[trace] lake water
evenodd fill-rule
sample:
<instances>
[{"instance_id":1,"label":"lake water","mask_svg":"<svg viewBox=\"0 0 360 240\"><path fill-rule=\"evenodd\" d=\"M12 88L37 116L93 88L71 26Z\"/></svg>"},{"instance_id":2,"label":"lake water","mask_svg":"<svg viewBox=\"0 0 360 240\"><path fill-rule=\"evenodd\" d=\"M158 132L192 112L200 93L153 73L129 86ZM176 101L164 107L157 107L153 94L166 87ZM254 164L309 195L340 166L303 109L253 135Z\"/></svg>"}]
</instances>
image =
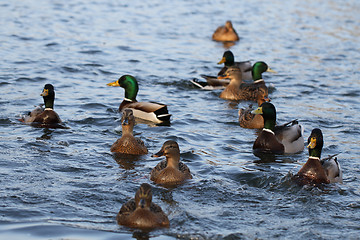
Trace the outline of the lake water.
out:
<instances>
[{"instance_id":1,"label":"lake water","mask_svg":"<svg viewBox=\"0 0 360 240\"><path fill-rule=\"evenodd\" d=\"M26 0L22 1L1 1L0 6L0 53L2 57L0 68L0 146L0 239L257 239L360 239L360 132L359 127L360 63L360 1L294 1L178 1L83 1L37 1ZM343 170L344 184L331 184L324 188L296 186L290 179L307 160L308 152L260 159L253 154L252 147L258 131L240 128L238 121L238 110L250 102L230 102L219 98L220 91L202 91L192 86L190 79L200 78L200 74L216 74L221 66L216 64L226 49L223 44L211 40L212 32L227 20L231 20L241 39L231 49L237 60L266 61L278 74L267 73L262 76L272 89L270 96L277 109L279 124L296 118L305 127L305 140L315 126L322 129L325 141L323 156L337 154ZM105 86L125 74L132 74L137 78L140 86L138 100L164 102L172 115L170 127L138 122L134 130L138 137L143 139L149 150L149 155L132 159L115 158L110 152L110 145L121 136L118 108L124 96L124 89ZM153 186L153 201L160 205L169 217L171 228L142 233L117 225L115 217L122 204L134 196L136 190L145 181ZM176 188L169 189L153 184L149 179L150 170L162 159L150 157L169 139L179 142L182 160L192 171L194 179ZM45 83L53 83L56 91L55 109L69 129L41 129L21 124L17 119L42 102L41 92Z\"/></svg>"}]
</instances>

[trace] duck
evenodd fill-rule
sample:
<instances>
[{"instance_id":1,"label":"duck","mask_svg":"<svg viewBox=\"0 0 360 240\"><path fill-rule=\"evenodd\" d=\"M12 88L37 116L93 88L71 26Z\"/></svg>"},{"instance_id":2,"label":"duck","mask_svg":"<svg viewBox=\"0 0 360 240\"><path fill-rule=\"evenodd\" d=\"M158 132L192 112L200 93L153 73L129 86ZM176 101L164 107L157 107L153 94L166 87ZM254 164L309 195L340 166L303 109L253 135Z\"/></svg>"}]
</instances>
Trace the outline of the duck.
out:
<instances>
[{"instance_id":1,"label":"duck","mask_svg":"<svg viewBox=\"0 0 360 240\"><path fill-rule=\"evenodd\" d=\"M242 80L250 80L259 82L263 81L262 73L267 72L278 73L270 68L265 62L261 61L256 62L251 66L251 61L245 61L243 62L235 62L235 65L230 66L230 65L224 66L220 71L218 76L201 75L201 77L205 78L207 82L202 82L196 79L190 80L194 85L204 90L224 89L228 86L231 80L226 76L226 70L231 67L236 67L240 68Z\"/></svg>"},{"instance_id":2,"label":"duck","mask_svg":"<svg viewBox=\"0 0 360 240\"><path fill-rule=\"evenodd\" d=\"M241 70L237 67L233 66L228 68L223 76L217 77L221 79L225 78L229 78L230 82L228 86L220 93L220 98L228 100L246 100L257 101L259 94L263 94L268 95L268 89L263 79L256 79L251 83L245 83L242 79ZM268 68L265 62L258 62L255 66L256 69L259 69L260 67L264 67L264 72Z\"/></svg>"},{"instance_id":3,"label":"duck","mask_svg":"<svg viewBox=\"0 0 360 240\"><path fill-rule=\"evenodd\" d=\"M322 131L318 128L314 128L311 133L308 139L308 143L307 147L309 150L309 157L307 161L295 176L295 180L299 183L303 185L316 184L322 184L335 183L337 182L342 183L342 171L339 163L337 159L336 154L323 159L321 159L321 155L322 149L324 144Z\"/></svg>"},{"instance_id":4,"label":"duck","mask_svg":"<svg viewBox=\"0 0 360 240\"><path fill-rule=\"evenodd\" d=\"M180 151L178 143L176 141L168 140L163 145L160 151L152 156L157 157L165 156L167 160L164 160L157 164L152 170L150 174L150 180L158 184L169 185L175 185L183 183L186 179L193 179L189 169L186 164L182 163L180 160Z\"/></svg>"},{"instance_id":5,"label":"duck","mask_svg":"<svg viewBox=\"0 0 360 240\"><path fill-rule=\"evenodd\" d=\"M224 26L221 26L216 29L212 36L212 39L215 41L224 42L231 41L229 42L234 42L239 40L239 36L238 35L233 27L232 23L229 19L225 24Z\"/></svg>"},{"instance_id":6,"label":"duck","mask_svg":"<svg viewBox=\"0 0 360 240\"><path fill-rule=\"evenodd\" d=\"M130 75L123 75L116 81L106 84L109 86L119 86L125 89L125 97L119 107L120 112L125 108L129 108L133 110L133 115L138 118L156 123L162 123L170 121L171 114L168 113L167 105L161 103L151 102L138 102L136 99L139 88L138 89L138 84L136 78Z\"/></svg>"},{"instance_id":7,"label":"duck","mask_svg":"<svg viewBox=\"0 0 360 240\"><path fill-rule=\"evenodd\" d=\"M253 109L253 104L251 104L246 108L241 108L238 113L239 117L239 125L244 128L255 129L265 128L264 127L264 121L263 117L259 114L254 114L251 112L255 109ZM259 95L258 93L258 98L257 100L258 106L262 106L260 105L265 102L269 102L271 100L266 95L264 91L262 91Z\"/></svg>"},{"instance_id":8,"label":"duck","mask_svg":"<svg viewBox=\"0 0 360 240\"><path fill-rule=\"evenodd\" d=\"M250 60L246 61L239 62L235 62L235 58L233 53L229 50L228 50L223 53L222 59L217 63L220 64L224 63L224 67L221 69L217 75L220 76L224 74L228 67L230 67L234 66L239 67L242 73L242 79L245 80L252 80L252 65ZM207 80L207 85L216 87L217 86L222 86L226 87L229 84L230 80L228 79L218 79L217 76L212 76L201 74L200 76Z\"/></svg>"},{"instance_id":9,"label":"duck","mask_svg":"<svg viewBox=\"0 0 360 240\"><path fill-rule=\"evenodd\" d=\"M42 127L51 127L53 124L54 128L56 124L62 123L62 122L58 114L54 111L54 107L55 93L54 86L51 84L45 84L45 85L41 94L39 95L43 97L44 103L45 104L37 106L34 110L30 112L25 116L24 116L19 120L25 123Z\"/></svg>"},{"instance_id":10,"label":"duck","mask_svg":"<svg viewBox=\"0 0 360 240\"><path fill-rule=\"evenodd\" d=\"M235 62L235 58L233 54L230 50L228 50L224 52L224 53L221 60L217 63L220 64L224 63L224 67L219 71L218 76L220 76L224 74L228 67L230 67L234 66L239 67L242 73L242 79L245 80L252 80L252 65L250 60L247 61Z\"/></svg>"},{"instance_id":11,"label":"duck","mask_svg":"<svg viewBox=\"0 0 360 240\"><path fill-rule=\"evenodd\" d=\"M141 139L133 137L133 130L135 123L135 116L134 118L132 109L127 108L122 111L121 125L122 123L122 137L117 140L116 141L110 148L111 152L115 152L134 155L144 155L148 153L148 151L143 141Z\"/></svg>"},{"instance_id":12,"label":"duck","mask_svg":"<svg viewBox=\"0 0 360 240\"><path fill-rule=\"evenodd\" d=\"M301 152L304 148L304 136L303 138L304 128L295 120L291 121L282 125L276 125L276 111L275 107L272 103L268 102L264 102L256 109L251 112L254 114L259 114L263 116L264 122L264 127L253 144L253 148L254 152L268 152L276 154L293 153Z\"/></svg>"},{"instance_id":13,"label":"duck","mask_svg":"<svg viewBox=\"0 0 360 240\"><path fill-rule=\"evenodd\" d=\"M148 229L161 228L168 228L170 224L168 218L161 208L161 207L156 204L152 202L152 190L151 186L147 183L142 183L136 193L135 198L130 200L123 204L116 218L118 224L132 228Z\"/></svg>"}]
</instances>

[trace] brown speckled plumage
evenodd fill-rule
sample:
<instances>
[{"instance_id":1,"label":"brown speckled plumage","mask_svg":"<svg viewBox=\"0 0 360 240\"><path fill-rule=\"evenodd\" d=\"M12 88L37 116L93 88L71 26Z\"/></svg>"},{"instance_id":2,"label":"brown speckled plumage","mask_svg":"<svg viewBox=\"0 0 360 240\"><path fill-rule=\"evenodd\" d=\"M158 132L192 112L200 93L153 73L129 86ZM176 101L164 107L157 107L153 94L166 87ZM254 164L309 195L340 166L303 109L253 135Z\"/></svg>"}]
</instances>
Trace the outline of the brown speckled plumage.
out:
<instances>
[{"instance_id":1,"label":"brown speckled plumage","mask_svg":"<svg viewBox=\"0 0 360 240\"><path fill-rule=\"evenodd\" d=\"M169 222L168 218L162 210L160 206L152 202L152 194L151 187L148 183L143 183L140 187L136 193L134 198L123 204L117 216L117 221L119 225L123 225L128 227L145 229L149 229L163 227L169 227Z\"/></svg>"},{"instance_id":2,"label":"brown speckled plumage","mask_svg":"<svg viewBox=\"0 0 360 240\"><path fill-rule=\"evenodd\" d=\"M115 141L115 142L111 147L111 152L116 152L135 155L143 155L148 153L148 151L142 140L133 136L133 130L135 123L135 119L133 115L133 113L131 109L124 109L123 111L123 115L121 120L122 124L122 137L119 139Z\"/></svg>"},{"instance_id":3,"label":"brown speckled plumage","mask_svg":"<svg viewBox=\"0 0 360 240\"><path fill-rule=\"evenodd\" d=\"M244 128L255 129L263 128L264 126L264 120L262 116L251 113L254 109L252 104L250 104L248 108L243 108L239 110L239 122L240 126ZM258 97L257 102L259 107L263 102L267 101L270 101L268 97L266 96L265 92L262 92L262 94L259 94Z\"/></svg>"},{"instance_id":4,"label":"brown speckled plumage","mask_svg":"<svg viewBox=\"0 0 360 240\"><path fill-rule=\"evenodd\" d=\"M150 179L156 183L160 184L173 185L184 183L183 182L188 179L191 179L192 177L190 170L184 163L180 162L180 152L178 144L174 141L168 141L163 144L162 148L155 156L159 157L160 156L166 156L166 160L162 161L153 168L150 174L151 175Z\"/></svg>"},{"instance_id":5,"label":"brown speckled plumage","mask_svg":"<svg viewBox=\"0 0 360 240\"><path fill-rule=\"evenodd\" d=\"M224 76L218 78L230 78L230 83L220 95L220 98L231 100L246 100L257 101L259 95L263 95L268 96L268 89L266 86L264 81L262 81L251 83L244 83L242 79L241 70L237 67L229 67L226 71Z\"/></svg>"},{"instance_id":6,"label":"brown speckled plumage","mask_svg":"<svg viewBox=\"0 0 360 240\"><path fill-rule=\"evenodd\" d=\"M216 29L212 36L212 38L213 40L222 42L225 41L238 41L239 39L238 35L232 25L232 23L231 21L227 21L224 26L221 26Z\"/></svg>"}]
</instances>

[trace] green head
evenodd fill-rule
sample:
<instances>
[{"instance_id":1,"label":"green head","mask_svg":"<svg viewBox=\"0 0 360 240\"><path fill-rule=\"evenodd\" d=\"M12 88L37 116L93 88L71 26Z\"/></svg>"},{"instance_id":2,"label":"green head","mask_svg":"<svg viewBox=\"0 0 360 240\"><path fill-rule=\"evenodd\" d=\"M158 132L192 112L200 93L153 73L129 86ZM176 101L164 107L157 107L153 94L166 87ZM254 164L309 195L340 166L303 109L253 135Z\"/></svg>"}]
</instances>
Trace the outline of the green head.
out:
<instances>
[{"instance_id":1,"label":"green head","mask_svg":"<svg viewBox=\"0 0 360 240\"><path fill-rule=\"evenodd\" d=\"M43 92L39 95L42 96L43 96L45 107L45 108L49 108L53 109L54 101L55 97L55 93L54 88L52 84L46 84L44 87Z\"/></svg>"},{"instance_id":2,"label":"green head","mask_svg":"<svg viewBox=\"0 0 360 240\"><path fill-rule=\"evenodd\" d=\"M261 61L259 61L254 64L252 68L252 76L254 81L261 79L262 79L262 73L266 72L270 72L277 73L274 70L270 69L266 63Z\"/></svg>"},{"instance_id":3,"label":"green head","mask_svg":"<svg viewBox=\"0 0 360 240\"><path fill-rule=\"evenodd\" d=\"M136 101L136 98L138 90L138 85L137 81L134 76L128 75L122 75L117 81L110 83L106 84L109 86L119 86L125 89L125 98L129 99L133 101Z\"/></svg>"},{"instance_id":4,"label":"green head","mask_svg":"<svg viewBox=\"0 0 360 240\"><path fill-rule=\"evenodd\" d=\"M225 51L222 58L220 62L217 63L220 64L224 63L226 67L227 66L233 66L235 62L234 56L232 52L229 50L227 51Z\"/></svg>"},{"instance_id":5,"label":"green head","mask_svg":"<svg viewBox=\"0 0 360 240\"><path fill-rule=\"evenodd\" d=\"M309 150L309 156L313 157L317 157L320 158L321 156L321 152L324 144L323 139L322 131L320 129L316 128L312 130L311 134L308 139L308 146L307 146Z\"/></svg>"},{"instance_id":6,"label":"green head","mask_svg":"<svg viewBox=\"0 0 360 240\"><path fill-rule=\"evenodd\" d=\"M268 102L264 102L255 110L251 112L254 114L259 114L263 116L264 120L264 128L274 131L275 126L276 122L276 111L275 107L272 103Z\"/></svg>"}]
</instances>

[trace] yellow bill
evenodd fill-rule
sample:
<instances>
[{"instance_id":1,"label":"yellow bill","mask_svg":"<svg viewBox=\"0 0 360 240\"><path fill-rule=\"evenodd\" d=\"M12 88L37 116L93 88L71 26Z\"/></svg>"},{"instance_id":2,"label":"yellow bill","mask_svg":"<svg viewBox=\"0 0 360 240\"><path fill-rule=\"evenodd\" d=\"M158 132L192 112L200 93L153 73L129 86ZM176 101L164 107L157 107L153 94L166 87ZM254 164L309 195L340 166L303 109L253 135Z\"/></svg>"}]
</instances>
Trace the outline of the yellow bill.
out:
<instances>
[{"instance_id":1,"label":"yellow bill","mask_svg":"<svg viewBox=\"0 0 360 240\"><path fill-rule=\"evenodd\" d=\"M119 81L113 81L115 82L108 83L107 86L115 86L113 87L117 86L120 86L118 82Z\"/></svg>"},{"instance_id":2,"label":"yellow bill","mask_svg":"<svg viewBox=\"0 0 360 240\"><path fill-rule=\"evenodd\" d=\"M226 62L226 58L224 57L217 63L220 64L225 63Z\"/></svg>"},{"instance_id":3,"label":"yellow bill","mask_svg":"<svg viewBox=\"0 0 360 240\"><path fill-rule=\"evenodd\" d=\"M266 72L277 73L277 72L273 70L269 67L268 68L266 71Z\"/></svg>"},{"instance_id":4,"label":"yellow bill","mask_svg":"<svg viewBox=\"0 0 360 240\"><path fill-rule=\"evenodd\" d=\"M262 107L258 107L258 108L250 112L253 114L263 114Z\"/></svg>"},{"instance_id":5,"label":"yellow bill","mask_svg":"<svg viewBox=\"0 0 360 240\"><path fill-rule=\"evenodd\" d=\"M316 146L316 138L314 137L312 137L308 146L307 147L307 148L314 149Z\"/></svg>"},{"instance_id":6,"label":"yellow bill","mask_svg":"<svg viewBox=\"0 0 360 240\"><path fill-rule=\"evenodd\" d=\"M48 96L49 92L48 94L49 90L48 89L44 89L42 93L41 92L40 96Z\"/></svg>"}]
</instances>

